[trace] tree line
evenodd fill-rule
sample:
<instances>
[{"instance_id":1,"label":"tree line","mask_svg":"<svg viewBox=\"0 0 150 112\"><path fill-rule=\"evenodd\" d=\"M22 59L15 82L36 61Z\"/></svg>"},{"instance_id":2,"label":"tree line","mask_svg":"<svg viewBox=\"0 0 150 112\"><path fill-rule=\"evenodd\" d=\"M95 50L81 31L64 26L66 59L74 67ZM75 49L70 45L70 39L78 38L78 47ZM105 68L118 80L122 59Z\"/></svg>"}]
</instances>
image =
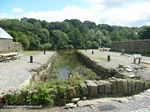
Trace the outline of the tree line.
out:
<instances>
[{"instance_id":1,"label":"tree line","mask_svg":"<svg viewBox=\"0 0 150 112\"><path fill-rule=\"evenodd\" d=\"M136 27L131 27L113 26L106 24L100 24L96 25L94 22L88 21L81 22L81 21L77 19L73 19L69 20L67 19L62 22L49 22L38 20L31 18L24 18L20 19L1 19L0 22L0 26L4 29L13 37L15 42L21 42L25 50L43 50L64 49L95 49L99 47L110 47L111 43L117 41L124 41L140 39L150 39L150 26Z\"/></svg>"}]
</instances>

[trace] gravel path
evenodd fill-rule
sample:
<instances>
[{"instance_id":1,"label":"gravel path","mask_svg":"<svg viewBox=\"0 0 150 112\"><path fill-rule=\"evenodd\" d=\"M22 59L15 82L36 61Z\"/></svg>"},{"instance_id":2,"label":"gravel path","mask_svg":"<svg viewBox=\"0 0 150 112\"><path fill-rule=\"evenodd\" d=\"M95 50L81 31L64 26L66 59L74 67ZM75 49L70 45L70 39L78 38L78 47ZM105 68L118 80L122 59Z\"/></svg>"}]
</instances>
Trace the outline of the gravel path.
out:
<instances>
[{"instance_id":1,"label":"gravel path","mask_svg":"<svg viewBox=\"0 0 150 112\"><path fill-rule=\"evenodd\" d=\"M6 90L12 88L19 88L21 84L27 80L30 76L31 75L30 70L35 69L39 67L43 64L45 64L48 60L54 53L55 52L46 52L46 55L43 55L43 52L39 52L36 54L34 54L33 59L34 62L33 63L29 63L29 61L30 57L26 55L24 55L19 59L14 61L6 62L1 62L0 65L0 90L3 91L1 90Z\"/></svg>"}]
</instances>

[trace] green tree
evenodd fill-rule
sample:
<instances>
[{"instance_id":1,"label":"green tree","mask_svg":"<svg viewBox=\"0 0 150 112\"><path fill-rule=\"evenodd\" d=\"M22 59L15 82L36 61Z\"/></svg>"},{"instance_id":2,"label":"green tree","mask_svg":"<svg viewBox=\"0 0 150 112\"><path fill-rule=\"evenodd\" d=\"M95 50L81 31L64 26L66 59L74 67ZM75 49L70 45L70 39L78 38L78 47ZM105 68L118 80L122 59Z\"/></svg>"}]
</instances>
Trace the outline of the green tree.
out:
<instances>
[{"instance_id":1,"label":"green tree","mask_svg":"<svg viewBox=\"0 0 150 112\"><path fill-rule=\"evenodd\" d=\"M92 48L92 44L91 41L87 41L85 47L89 49Z\"/></svg>"},{"instance_id":2,"label":"green tree","mask_svg":"<svg viewBox=\"0 0 150 112\"><path fill-rule=\"evenodd\" d=\"M31 18L22 18L21 20L15 19L1 19L0 22L0 26L7 31L14 37L14 41L20 41L26 49L33 50L38 50L43 49L43 46L48 43L52 45L51 49L58 48L56 49L73 48L79 49L84 48L95 48L97 47L97 43L102 46L110 46L110 43L114 41L125 41L139 39L150 39L150 26L144 26L140 28L132 27L111 26L106 24L101 24L97 25L93 22L89 21L81 22L81 21L77 19L65 20L62 22L49 22L38 20Z\"/></svg>"},{"instance_id":3,"label":"green tree","mask_svg":"<svg viewBox=\"0 0 150 112\"><path fill-rule=\"evenodd\" d=\"M70 44L74 46L74 48L80 48L81 46L81 40L82 36L80 32L77 28L75 28L71 30L68 34L70 40Z\"/></svg>"},{"instance_id":4,"label":"green tree","mask_svg":"<svg viewBox=\"0 0 150 112\"><path fill-rule=\"evenodd\" d=\"M139 34L139 38L142 39L150 39L150 26L144 26L140 29Z\"/></svg>"},{"instance_id":5,"label":"green tree","mask_svg":"<svg viewBox=\"0 0 150 112\"><path fill-rule=\"evenodd\" d=\"M95 37L97 41L98 42L100 47L102 47L104 39L104 36L102 32L98 30L95 35Z\"/></svg>"},{"instance_id":6,"label":"green tree","mask_svg":"<svg viewBox=\"0 0 150 112\"><path fill-rule=\"evenodd\" d=\"M52 46L52 44L50 43L47 43L40 45L40 49L45 50L50 50Z\"/></svg>"},{"instance_id":7,"label":"green tree","mask_svg":"<svg viewBox=\"0 0 150 112\"><path fill-rule=\"evenodd\" d=\"M24 48L24 50L27 50L29 47L29 43L30 45L28 37L26 37L28 36L24 34L19 32L18 35L18 40L17 41L22 43L22 44Z\"/></svg>"},{"instance_id":8,"label":"green tree","mask_svg":"<svg viewBox=\"0 0 150 112\"><path fill-rule=\"evenodd\" d=\"M94 29L91 29L87 31L87 33L86 37L89 39L94 39L95 37L95 33Z\"/></svg>"},{"instance_id":9,"label":"green tree","mask_svg":"<svg viewBox=\"0 0 150 112\"><path fill-rule=\"evenodd\" d=\"M95 49L99 48L99 44L95 41L93 41L91 45L91 47Z\"/></svg>"},{"instance_id":10,"label":"green tree","mask_svg":"<svg viewBox=\"0 0 150 112\"><path fill-rule=\"evenodd\" d=\"M49 35L50 37L49 31L46 29L41 29L39 33L40 42L41 44L45 43L50 42Z\"/></svg>"},{"instance_id":11,"label":"green tree","mask_svg":"<svg viewBox=\"0 0 150 112\"><path fill-rule=\"evenodd\" d=\"M55 48L60 49L68 48L67 47L69 40L69 39L68 35L60 30L54 30L52 31L54 38L53 36L53 41L55 44Z\"/></svg>"}]
</instances>

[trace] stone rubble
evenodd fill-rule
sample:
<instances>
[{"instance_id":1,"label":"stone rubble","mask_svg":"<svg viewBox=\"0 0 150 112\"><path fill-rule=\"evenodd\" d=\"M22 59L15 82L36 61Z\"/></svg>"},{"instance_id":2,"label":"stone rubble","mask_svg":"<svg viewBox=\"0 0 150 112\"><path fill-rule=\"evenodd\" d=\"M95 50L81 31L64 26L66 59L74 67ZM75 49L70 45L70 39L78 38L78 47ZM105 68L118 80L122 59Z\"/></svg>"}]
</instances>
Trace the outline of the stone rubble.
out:
<instances>
[{"instance_id":1,"label":"stone rubble","mask_svg":"<svg viewBox=\"0 0 150 112\"><path fill-rule=\"evenodd\" d=\"M78 103L76 102L80 101L80 98L74 98L70 101L73 103Z\"/></svg>"},{"instance_id":2,"label":"stone rubble","mask_svg":"<svg viewBox=\"0 0 150 112\"><path fill-rule=\"evenodd\" d=\"M65 106L66 109L71 108L73 108L77 107L77 104L71 103L67 103Z\"/></svg>"}]
</instances>

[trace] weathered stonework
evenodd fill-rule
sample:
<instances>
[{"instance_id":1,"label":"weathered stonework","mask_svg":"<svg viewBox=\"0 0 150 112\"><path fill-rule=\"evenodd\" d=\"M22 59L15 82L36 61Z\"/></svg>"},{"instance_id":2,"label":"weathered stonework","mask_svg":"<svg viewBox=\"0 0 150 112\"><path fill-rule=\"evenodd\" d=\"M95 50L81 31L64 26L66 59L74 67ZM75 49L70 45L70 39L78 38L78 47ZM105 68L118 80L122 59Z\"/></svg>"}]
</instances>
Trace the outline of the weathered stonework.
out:
<instances>
[{"instance_id":1,"label":"weathered stonework","mask_svg":"<svg viewBox=\"0 0 150 112\"><path fill-rule=\"evenodd\" d=\"M87 84L85 85L84 86L84 87L88 87L88 92L85 92L89 94L86 94L86 96L91 98L95 97L99 97L114 96L114 97L119 96L128 96L136 94L143 91L144 90L148 89L150 86L150 82L142 80L127 79L123 79L113 78L114 79L102 80L95 81L89 80L85 81L84 84ZM83 91L86 89L84 88L83 87L83 82L82 83L80 86L82 86L81 89ZM83 95L85 95L84 93Z\"/></svg>"},{"instance_id":2,"label":"weathered stonework","mask_svg":"<svg viewBox=\"0 0 150 112\"><path fill-rule=\"evenodd\" d=\"M123 74L121 74L118 72L116 71L118 70L106 68L100 65L93 61L89 58L83 54L79 52L76 52L77 57L80 62L81 63L85 65L89 68L93 70L100 78L101 76L101 79L108 79L109 77L113 77L122 78L123 76Z\"/></svg>"},{"instance_id":3,"label":"weathered stonework","mask_svg":"<svg viewBox=\"0 0 150 112\"><path fill-rule=\"evenodd\" d=\"M0 39L0 52L15 52L22 51L22 47L21 43L17 42L12 42L12 40L10 39Z\"/></svg>"},{"instance_id":4,"label":"weathered stonework","mask_svg":"<svg viewBox=\"0 0 150 112\"><path fill-rule=\"evenodd\" d=\"M97 97L98 93L97 84L95 82L91 80L87 80L86 82L89 92L89 96L92 97Z\"/></svg>"},{"instance_id":5,"label":"weathered stonework","mask_svg":"<svg viewBox=\"0 0 150 112\"><path fill-rule=\"evenodd\" d=\"M82 96L87 96L89 92L87 86L84 82L81 82L80 85L82 94L84 95Z\"/></svg>"},{"instance_id":6,"label":"weathered stonework","mask_svg":"<svg viewBox=\"0 0 150 112\"><path fill-rule=\"evenodd\" d=\"M150 51L150 39L146 39L148 40L135 40L124 42L115 42L111 44L111 49L114 51L121 51L123 49L127 52L134 52L145 53L149 53Z\"/></svg>"}]
</instances>

